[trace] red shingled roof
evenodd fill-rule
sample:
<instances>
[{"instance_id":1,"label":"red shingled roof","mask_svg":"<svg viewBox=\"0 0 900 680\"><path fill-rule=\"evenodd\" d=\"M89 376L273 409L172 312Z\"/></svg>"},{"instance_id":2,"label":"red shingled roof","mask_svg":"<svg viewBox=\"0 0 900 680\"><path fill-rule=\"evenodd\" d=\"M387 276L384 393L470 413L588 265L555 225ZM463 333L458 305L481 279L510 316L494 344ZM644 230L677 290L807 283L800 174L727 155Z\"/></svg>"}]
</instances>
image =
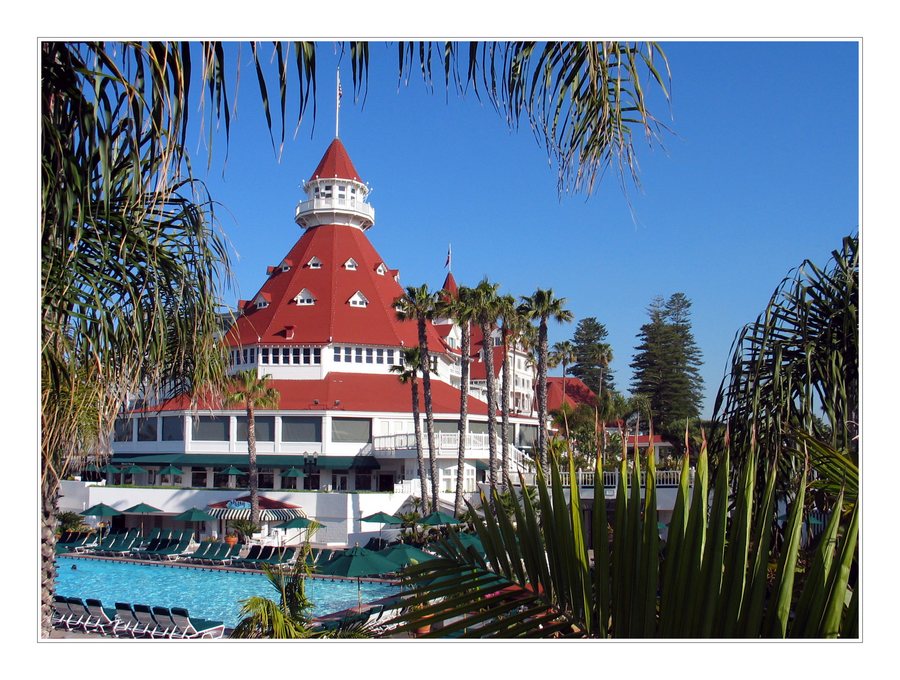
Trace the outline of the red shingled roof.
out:
<instances>
[{"instance_id":1,"label":"red shingled roof","mask_svg":"<svg viewBox=\"0 0 900 680\"><path fill-rule=\"evenodd\" d=\"M596 402L596 394L577 377L566 376L565 381L565 403L574 408L582 404L593 406ZM548 410L552 411L560 408L563 401L563 377L547 377L547 392Z\"/></svg>"},{"instance_id":2,"label":"red shingled roof","mask_svg":"<svg viewBox=\"0 0 900 680\"><path fill-rule=\"evenodd\" d=\"M236 346L258 343L325 344L329 342L392 346L411 346L419 344L415 321L399 322L392 303L405 292L392 277L379 275L375 270L382 259L361 230L351 226L325 225L308 229L287 254L287 259L303 264L286 271L276 270L265 282L254 300L260 295L271 303L266 308L247 307L226 336L227 345ZM444 348L437 332L428 324L428 342L431 352L443 352ZM314 305L297 305L293 300L305 287L315 299ZM370 303L365 307L350 306L349 300L359 290ZM288 342L284 332L285 326L295 326L294 338ZM322 262L321 269L310 268L306 264L315 256ZM357 262L358 268L352 271L342 266L351 258Z\"/></svg>"},{"instance_id":3,"label":"red shingled roof","mask_svg":"<svg viewBox=\"0 0 900 680\"><path fill-rule=\"evenodd\" d=\"M410 414L412 410L410 386L400 383L396 375L339 373L331 372L322 380L271 380L269 384L281 393L278 409L282 411L303 410L324 410L361 411ZM432 399L434 412L438 414L459 414L459 390L438 380L432 380ZM169 400L163 406L151 409L164 411L183 410L190 408L189 399L184 395ZM485 403L470 396L468 400L469 414L487 415L487 408ZM220 402L201 399L198 408L203 409L222 410ZM420 406L424 414L424 401L420 384Z\"/></svg>"},{"instance_id":4,"label":"red shingled roof","mask_svg":"<svg viewBox=\"0 0 900 680\"><path fill-rule=\"evenodd\" d=\"M335 178L350 179L362 182L345 148L339 139L335 138L328 148L312 175L310 181L318 178Z\"/></svg>"}]
</instances>

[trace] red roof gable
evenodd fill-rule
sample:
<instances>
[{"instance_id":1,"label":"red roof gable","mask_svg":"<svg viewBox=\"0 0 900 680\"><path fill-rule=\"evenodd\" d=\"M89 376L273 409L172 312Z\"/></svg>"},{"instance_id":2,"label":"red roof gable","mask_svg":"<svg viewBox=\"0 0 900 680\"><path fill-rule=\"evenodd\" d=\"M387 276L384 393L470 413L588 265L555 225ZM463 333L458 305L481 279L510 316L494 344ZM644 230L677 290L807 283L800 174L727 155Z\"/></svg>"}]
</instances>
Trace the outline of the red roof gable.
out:
<instances>
[{"instance_id":1,"label":"red roof gable","mask_svg":"<svg viewBox=\"0 0 900 680\"><path fill-rule=\"evenodd\" d=\"M454 298L458 297L458 286L452 274L449 271L442 286L442 291L445 291L451 294Z\"/></svg>"},{"instance_id":2,"label":"red roof gable","mask_svg":"<svg viewBox=\"0 0 900 680\"><path fill-rule=\"evenodd\" d=\"M350 179L362 182L345 148L339 139L335 138L328 148L312 175L310 179L323 178L335 178Z\"/></svg>"},{"instance_id":3,"label":"red roof gable","mask_svg":"<svg viewBox=\"0 0 900 680\"><path fill-rule=\"evenodd\" d=\"M282 411L301 410L325 410L362 411L412 414L411 388L401 383L395 375L329 373L324 380L272 380L268 383L280 393L278 409ZM459 390L438 380L432 380L432 399L434 412L442 414L459 414ZM189 400L184 394L165 403L158 411L185 410L190 408ZM469 396L468 407L470 414L487 415L486 403ZM221 403L201 398L198 409L222 410ZM420 406L424 414L424 401L420 385L419 394Z\"/></svg>"},{"instance_id":4,"label":"red roof gable","mask_svg":"<svg viewBox=\"0 0 900 680\"><path fill-rule=\"evenodd\" d=\"M582 404L593 406L596 402L596 394L578 378L567 376L566 378L558 377L547 377L547 391L548 411L558 410L563 402L563 381L565 380L565 403L574 408Z\"/></svg>"},{"instance_id":5,"label":"red roof gable","mask_svg":"<svg viewBox=\"0 0 900 680\"><path fill-rule=\"evenodd\" d=\"M418 345L417 327L414 321L398 322L393 301L404 294L402 287L392 278L378 275L375 270L382 259L361 230L351 226L325 225L308 229L293 247L287 257L293 261L307 263L315 256L322 262L321 268L312 268L304 265L285 272L277 269L265 282L259 292L272 304L263 308L246 308L226 336L226 342L231 346L254 344L258 342L285 343L283 328L292 325L296 328L291 344L350 343L398 347ZM428 324L428 346L432 352L443 352L444 348L436 330ZM316 304L298 306L293 299L305 288L313 295ZM360 291L369 302L367 306L350 306L349 299ZM354 270L343 266L351 257L359 266Z\"/></svg>"}]
</instances>

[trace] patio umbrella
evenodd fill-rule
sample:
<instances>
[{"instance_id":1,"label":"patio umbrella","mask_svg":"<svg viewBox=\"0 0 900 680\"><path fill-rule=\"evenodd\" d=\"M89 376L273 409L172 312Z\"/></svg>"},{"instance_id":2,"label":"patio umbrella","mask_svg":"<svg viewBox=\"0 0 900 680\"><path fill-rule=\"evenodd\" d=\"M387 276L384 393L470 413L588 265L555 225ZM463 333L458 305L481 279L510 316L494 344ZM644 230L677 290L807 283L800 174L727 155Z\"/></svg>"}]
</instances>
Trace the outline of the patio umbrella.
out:
<instances>
[{"instance_id":1,"label":"patio umbrella","mask_svg":"<svg viewBox=\"0 0 900 680\"><path fill-rule=\"evenodd\" d=\"M366 517L362 517L360 521L378 523L382 525L379 529L379 541L381 541L381 535L384 524L399 525L404 521L394 515L390 515L384 512L378 512Z\"/></svg>"},{"instance_id":2,"label":"patio umbrella","mask_svg":"<svg viewBox=\"0 0 900 680\"><path fill-rule=\"evenodd\" d=\"M460 533L455 534L465 548L472 547L484 556L485 553L484 547L479 537L473 534L460 532Z\"/></svg>"},{"instance_id":3,"label":"patio umbrella","mask_svg":"<svg viewBox=\"0 0 900 680\"><path fill-rule=\"evenodd\" d=\"M307 529L315 523L315 528L313 532L325 526L325 525L305 517L299 516L301 517L296 517L276 527L283 530L294 529L300 530Z\"/></svg>"},{"instance_id":4,"label":"patio umbrella","mask_svg":"<svg viewBox=\"0 0 900 680\"><path fill-rule=\"evenodd\" d=\"M435 559L435 556L428 553L408 544L401 543L389 547L377 553L400 567L405 567L411 564L416 564Z\"/></svg>"},{"instance_id":5,"label":"patio umbrella","mask_svg":"<svg viewBox=\"0 0 900 680\"><path fill-rule=\"evenodd\" d=\"M133 475L142 473L146 473L147 471L146 469L136 464L133 464L128 467L121 470L122 474L128 474Z\"/></svg>"},{"instance_id":6,"label":"patio umbrella","mask_svg":"<svg viewBox=\"0 0 900 680\"><path fill-rule=\"evenodd\" d=\"M180 476L184 474L181 469L170 464L166 467L159 470L158 475L176 475Z\"/></svg>"},{"instance_id":7,"label":"patio umbrella","mask_svg":"<svg viewBox=\"0 0 900 680\"><path fill-rule=\"evenodd\" d=\"M427 526L454 525L461 523L455 517L439 511L434 511L417 522Z\"/></svg>"},{"instance_id":8,"label":"patio umbrella","mask_svg":"<svg viewBox=\"0 0 900 680\"><path fill-rule=\"evenodd\" d=\"M358 584L358 608L361 608L361 589L360 578L366 576L374 576L392 572L397 570L397 565L379 554L361 547L357 546L334 558L322 570L323 574L335 576L356 577Z\"/></svg>"},{"instance_id":9,"label":"patio umbrella","mask_svg":"<svg viewBox=\"0 0 900 680\"><path fill-rule=\"evenodd\" d=\"M280 473L282 477L286 477L301 478L305 477L305 473L302 471L292 466L288 471Z\"/></svg>"},{"instance_id":10,"label":"patio umbrella","mask_svg":"<svg viewBox=\"0 0 900 680\"><path fill-rule=\"evenodd\" d=\"M245 476L249 473L244 472L232 465L225 469L221 471L221 474L228 475L240 475Z\"/></svg>"},{"instance_id":11,"label":"patio umbrella","mask_svg":"<svg viewBox=\"0 0 900 680\"><path fill-rule=\"evenodd\" d=\"M121 469L111 464L107 464L97 470L107 474L116 474L121 472Z\"/></svg>"},{"instance_id":12,"label":"patio umbrella","mask_svg":"<svg viewBox=\"0 0 900 680\"><path fill-rule=\"evenodd\" d=\"M172 518L173 520L191 523L196 523L208 521L216 521L217 518L198 508L194 507Z\"/></svg>"},{"instance_id":13,"label":"patio umbrella","mask_svg":"<svg viewBox=\"0 0 900 680\"><path fill-rule=\"evenodd\" d=\"M159 513L163 511L145 503L139 503L139 504L125 510L124 513L135 513L141 515L141 534L143 537L143 515L151 513Z\"/></svg>"},{"instance_id":14,"label":"patio umbrella","mask_svg":"<svg viewBox=\"0 0 900 680\"><path fill-rule=\"evenodd\" d=\"M84 516L102 517L111 517L123 514L114 508L103 503L99 503L79 513ZM102 539L102 529L101 531L101 541Z\"/></svg>"}]
</instances>

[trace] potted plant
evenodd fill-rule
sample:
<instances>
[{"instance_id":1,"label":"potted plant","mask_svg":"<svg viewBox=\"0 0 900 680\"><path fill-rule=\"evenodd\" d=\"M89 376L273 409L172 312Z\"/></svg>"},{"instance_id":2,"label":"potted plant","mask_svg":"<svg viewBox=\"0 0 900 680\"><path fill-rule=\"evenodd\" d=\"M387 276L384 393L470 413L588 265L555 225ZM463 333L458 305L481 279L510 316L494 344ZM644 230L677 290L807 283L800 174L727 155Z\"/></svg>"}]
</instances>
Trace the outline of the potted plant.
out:
<instances>
[{"instance_id":1,"label":"potted plant","mask_svg":"<svg viewBox=\"0 0 900 680\"><path fill-rule=\"evenodd\" d=\"M248 543L253 534L260 531L260 527L249 520L243 519L235 519L228 522L229 527L231 528L236 536L236 541L243 543ZM226 542L228 542L228 537L226 534Z\"/></svg>"}]
</instances>

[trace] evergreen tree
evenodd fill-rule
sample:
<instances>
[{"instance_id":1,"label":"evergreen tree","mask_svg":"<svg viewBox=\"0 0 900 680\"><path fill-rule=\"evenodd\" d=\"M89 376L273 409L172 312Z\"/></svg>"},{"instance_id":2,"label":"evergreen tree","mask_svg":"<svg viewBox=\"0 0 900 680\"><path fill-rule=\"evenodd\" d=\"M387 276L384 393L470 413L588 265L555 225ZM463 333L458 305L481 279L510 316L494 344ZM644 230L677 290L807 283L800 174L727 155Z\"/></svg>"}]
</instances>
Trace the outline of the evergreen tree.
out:
<instances>
[{"instance_id":1,"label":"evergreen tree","mask_svg":"<svg viewBox=\"0 0 900 680\"><path fill-rule=\"evenodd\" d=\"M702 357L692 335L690 317L690 300L682 293L675 293L667 301L660 297L655 297L647 311L651 320L642 326L638 337L640 341L633 361L630 365L634 372L631 387L632 393L646 398L649 402L657 432L663 432L679 421L683 424L684 419L699 417L703 383L699 373Z\"/></svg>"},{"instance_id":2,"label":"evergreen tree","mask_svg":"<svg viewBox=\"0 0 900 680\"><path fill-rule=\"evenodd\" d=\"M605 342L608 332L604 324L598 322L594 316L579 320L572 341L575 347L576 360L567 371L571 375L580 379L597 395L604 393L610 394L615 391L614 377L613 372L608 365L612 357L611 347Z\"/></svg>"}]
</instances>

